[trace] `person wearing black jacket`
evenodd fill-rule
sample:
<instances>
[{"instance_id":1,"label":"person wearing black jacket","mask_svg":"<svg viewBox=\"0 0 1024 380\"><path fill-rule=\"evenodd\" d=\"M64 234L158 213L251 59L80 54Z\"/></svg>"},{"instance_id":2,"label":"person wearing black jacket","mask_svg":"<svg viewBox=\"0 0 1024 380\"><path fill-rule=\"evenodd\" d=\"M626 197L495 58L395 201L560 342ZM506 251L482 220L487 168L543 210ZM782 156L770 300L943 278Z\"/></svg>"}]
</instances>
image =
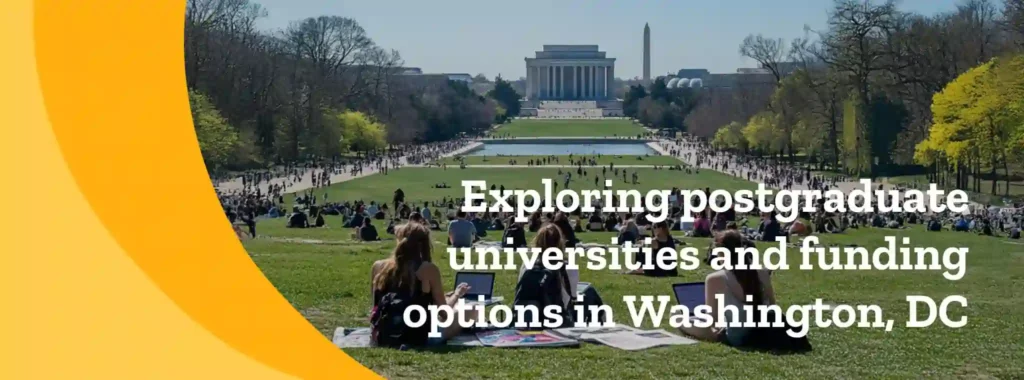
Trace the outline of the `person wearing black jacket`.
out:
<instances>
[{"instance_id":1,"label":"person wearing black jacket","mask_svg":"<svg viewBox=\"0 0 1024 380\"><path fill-rule=\"evenodd\" d=\"M554 223L559 229L565 240L565 246L570 248L575 246L580 242L576 237L574 230L566 214L562 212L558 212L554 218Z\"/></svg>"},{"instance_id":2,"label":"person wearing black jacket","mask_svg":"<svg viewBox=\"0 0 1024 380\"><path fill-rule=\"evenodd\" d=\"M523 223L514 222L514 220L510 219L507 227L504 231L501 241L501 246L504 248L517 248L526 247L527 245ZM508 242L511 237L511 243Z\"/></svg>"}]
</instances>

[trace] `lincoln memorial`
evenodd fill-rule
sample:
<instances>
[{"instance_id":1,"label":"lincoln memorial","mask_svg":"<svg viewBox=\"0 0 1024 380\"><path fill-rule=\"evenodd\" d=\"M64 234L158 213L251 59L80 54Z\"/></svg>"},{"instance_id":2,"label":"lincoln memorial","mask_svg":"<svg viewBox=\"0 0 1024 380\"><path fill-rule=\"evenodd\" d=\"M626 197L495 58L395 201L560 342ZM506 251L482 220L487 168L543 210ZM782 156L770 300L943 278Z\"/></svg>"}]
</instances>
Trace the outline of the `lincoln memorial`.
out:
<instances>
[{"instance_id":1,"label":"lincoln memorial","mask_svg":"<svg viewBox=\"0 0 1024 380\"><path fill-rule=\"evenodd\" d=\"M542 51L537 51L534 58L525 58L527 71L526 98L533 101L542 100L607 100L614 98L614 89L609 87L614 81L614 68L615 58L607 58L605 52L599 51L597 45L544 45Z\"/></svg>"}]
</instances>

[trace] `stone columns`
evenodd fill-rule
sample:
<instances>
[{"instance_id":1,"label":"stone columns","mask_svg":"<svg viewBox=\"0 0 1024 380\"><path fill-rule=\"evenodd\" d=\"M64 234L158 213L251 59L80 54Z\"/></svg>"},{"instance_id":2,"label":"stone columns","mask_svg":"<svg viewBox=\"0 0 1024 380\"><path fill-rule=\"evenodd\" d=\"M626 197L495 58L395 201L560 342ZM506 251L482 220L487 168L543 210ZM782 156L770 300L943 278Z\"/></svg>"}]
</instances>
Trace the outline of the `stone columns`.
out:
<instances>
[{"instance_id":1,"label":"stone columns","mask_svg":"<svg viewBox=\"0 0 1024 380\"><path fill-rule=\"evenodd\" d=\"M533 89L532 82L533 77L532 74L532 67L527 63L526 70L526 92L525 96L529 99L533 99L532 90Z\"/></svg>"},{"instance_id":2,"label":"stone columns","mask_svg":"<svg viewBox=\"0 0 1024 380\"><path fill-rule=\"evenodd\" d=\"M604 84L603 89L602 99L607 99L608 97L608 66L604 66L602 71L602 75Z\"/></svg>"},{"instance_id":3,"label":"stone columns","mask_svg":"<svg viewBox=\"0 0 1024 380\"><path fill-rule=\"evenodd\" d=\"M550 99L551 95L551 86L553 82L552 79L552 71L550 66L545 66L546 75L545 88L546 88L545 93L545 97L546 99Z\"/></svg>"},{"instance_id":4,"label":"stone columns","mask_svg":"<svg viewBox=\"0 0 1024 380\"><path fill-rule=\"evenodd\" d=\"M573 99L579 98L578 97L578 90L577 86L578 82L578 75L577 70L578 66L573 65L575 66L572 66L572 95Z\"/></svg>"},{"instance_id":5,"label":"stone columns","mask_svg":"<svg viewBox=\"0 0 1024 380\"><path fill-rule=\"evenodd\" d=\"M558 83L559 91L558 89L559 94L558 95L559 99L563 99L565 96L565 70L565 66L560 65L558 68L559 75L558 76Z\"/></svg>"},{"instance_id":6,"label":"stone columns","mask_svg":"<svg viewBox=\"0 0 1024 380\"><path fill-rule=\"evenodd\" d=\"M585 68L584 78L586 85L585 93L583 99L589 99L591 95L592 88L591 73L592 67L588 65Z\"/></svg>"}]
</instances>

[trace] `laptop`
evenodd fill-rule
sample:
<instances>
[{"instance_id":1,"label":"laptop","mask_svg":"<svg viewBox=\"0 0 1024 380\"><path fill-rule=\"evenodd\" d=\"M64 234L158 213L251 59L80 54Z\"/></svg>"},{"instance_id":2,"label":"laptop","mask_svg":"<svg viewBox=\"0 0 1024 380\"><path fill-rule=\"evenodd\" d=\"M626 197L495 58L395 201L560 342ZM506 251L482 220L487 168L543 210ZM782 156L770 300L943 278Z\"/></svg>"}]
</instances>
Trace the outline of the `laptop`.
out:
<instances>
[{"instance_id":1,"label":"laptop","mask_svg":"<svg viewBox=\"0 0 1024 380\"><path fill-rule=\"evenodd\" d=\"M697 307L705 304L705 284L702 282L693 282L691 283L679 283L673 285L673 292L679 305L687 307L691 312Z\"/></svg>"},{"instance_id":2,"label":"laptop","mask_svg":"<svg viewBox=\"0 0 1024 380\"><path fill-rule=\"evenodd\" d=\"M478 300L480 295L484 295L484 306L488 306L503 301L503 297L493 297L493 289L495 277L495 272L457 272L455 276L455 287L462 283L468 284L470 288L467 294L461 298L468 304L479 304Z\"/></svg>"},{"instance_id":3,"label":"laptop","mask_svg":"<svg viewBox=\"0 0 1024 380\"><path fill-rule=\"evenodd\" d=\"M587 289L591 287L591 284L588 282L579 282L577 283L576 292L579 296L580 295L584 294Z\"/></svg>"}]
</instances>

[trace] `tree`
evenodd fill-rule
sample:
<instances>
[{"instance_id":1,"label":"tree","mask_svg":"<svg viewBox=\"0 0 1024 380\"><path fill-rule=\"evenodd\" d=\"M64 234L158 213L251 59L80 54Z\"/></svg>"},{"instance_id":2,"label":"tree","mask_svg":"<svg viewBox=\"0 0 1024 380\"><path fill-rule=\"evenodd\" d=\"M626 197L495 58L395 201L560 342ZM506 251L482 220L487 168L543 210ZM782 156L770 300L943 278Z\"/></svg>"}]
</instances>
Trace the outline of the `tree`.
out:
<instances>
[{"instance_id":1,"label":"tree","mask_svg":"<svg viewBox=\"0 0 1024 380\"><path fill-rule=\"evenodd\" d=\"M504 80L500 76L495 79L495 84L493 89L487 92L487 96L493 99L502 106L507 116L512 117L518 116L520 109L520 103L521 95L517 93L509 82Z\"/></svg>"},{"instance_id":2,"label":"tree","mask_svg":"<svg viewBox=\"0 0 1024 380\"><path fill-rule=\"evenodd\" d=\"M386 134L384 126L362 113L354 111L347 111L342 113L338 117L342 132L344 145L353 151L362 152L369 152L382 149L386 146Z\"/></svg>"},{"instance_id":3,"label":"tree","mask_svg":"<svg viewBox=\"0 0 1024 380\"><path fill-rule=\"evenodd\" d=\"M770 112L763 112L753 116L742 130L742 134L750 148L762 153L767 153L780 151L783 145L781 134L778 127L778 116Z\"/></svg>"},{"instance_id":4,"label":"tree","mask_svg":"<svg viewBox=\"0 0 1024 380\"><path fill-rule=\"evenodd\" d=\"M757 35L748 35L741 44L739 50L740 55L754 60L759 63L761 67L769 70L775 78L776 82L781 82L783 75L780 66L782 59L786 56L787 52L784 42L781 38L777 39L767 38L759 34Z\"/></svg>"},{"instance_id":5,"label":"tree","mask_svg":"<svg viewBox=\"0 0 1024 380\"><path fill-rule=\"evenodd\" d=\"M1012 39L1019 49L1024 49L1024 0L1004 0L1004 29L1010 34Z\"/></svg>"},{"instance_id":6,"label":"tree","mask_svg":"<svg viewBox=\"0 0 1024 380\"><path fill-rule=\"evenodd\" d=\"M207 166L215 170L228 164L228 160L234 152L239 142L238 133L211 103L206 96L198 92L189 90L189 99L194 126L201 153Z\"/></svg>"},{"instance_id":7,"label":"tree","mask_svg":"<svg viewBox=\"0 0 1024 380\"><path fill-rule=\"evenodd\" d=\"M857 98L854 103L860 108L867 107L871 102L871 80L875 74L890 68L892 50L885 43L904 15L897 10L893 0L887 0L880 4L875 4L870 1L852 0L837 0L834 10L830 12L828 21L829 31L820 34L821 49L814 50L818 59L844 75ZM859 124L864 124L855 135L859 157L869 157L867 164L867 172L873 172L874 168L870 159L872 155L869 149L870 144L860 144L860 138L870 143L874 138L872 126L866 124L866 117L852 117ZM863 114L862 108L857 113Z\"/></svg>"},{"instance_id":8,"label":"tree","mask_svg":"<svg viewBox=\"0 0 1024 380\"><path fill-rule=\"evenodd\" d=\"M980 176L983 166L987 168L991 181L991 194L997 194L997 168L1002 167L1008 176L1008 162L1019 158L1022 147L1020 137L1024 130L1024 78L1020 74L1024 69L1024 54L1012 57L997 58L969 70L952 81L939 93L935 95L932 109L934 120L927 139L918 144L915 159L920 163L937 167L948 163L956 173L956 185L965 188L972 184L975 191L980 191ZM974 177L973 183L967 179L969 175ZM1004 195L1010 191L1008 182Z\"/></svg>"},{"instance_id":9,"label":"tree","mask_svg":"<svg viewBox=\"0 0 1024 380\"><path fill-rule=\"evenodd\" d=\"M748 143L745 136L743 135L744 125L738 122L732 122L718 130L715 135L712 144L717 147L723 149L746 151L748 147Z\"/></svg>"},{"instance_id":10,"label":"tree","mask_svg":"<svg viewBox=\"0 0 1024 380\"><path fill-rule=\"evenodd\" d=\"M630 86L628 91L625 95L623 101L623 112L627 117L639 119L639 101L647 96L647 91L643 86L638 84L639 85Z\"/></svg>"}]
</instances>

